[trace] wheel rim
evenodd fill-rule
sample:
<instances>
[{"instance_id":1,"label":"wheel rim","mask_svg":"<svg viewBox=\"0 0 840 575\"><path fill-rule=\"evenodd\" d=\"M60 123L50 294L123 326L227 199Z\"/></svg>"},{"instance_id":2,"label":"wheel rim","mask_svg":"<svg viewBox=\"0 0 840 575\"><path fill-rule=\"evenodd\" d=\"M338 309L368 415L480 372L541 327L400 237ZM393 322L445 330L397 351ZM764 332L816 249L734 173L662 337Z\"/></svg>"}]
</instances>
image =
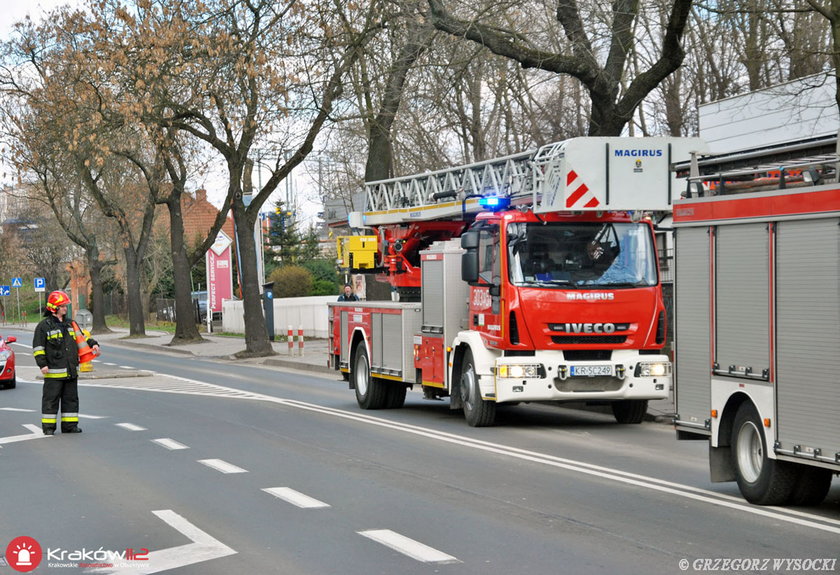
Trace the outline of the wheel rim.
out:
<instances>
[{"instance_id":1,"label":"wheel rim","mask_svg":"<svg viewBox=\"0 0 840 575\"><path fill-rule=\"evenodd\" d=\"M357 358L354 372L355 374L355 386L361 396L365 396L368 390L369 374L369 369L366 356L360 353Z\"/></svg>"},{"instance_id":2,"label":"wheel rim","mask_svg":"<svg viewBox=\"0 0 840 575\"><path fill-rule=\"evenodd\" d=\"M737 451L737 460L741 476L749 483L755 483L761 474L764 462L764 450L761 436L761 432L754 422L750 421L745 423L739 430L736 447Z\"/></svg>"},{"instance_id":3,"label":"wheel rim","mask_svg":"<svg viewBox=\"0 0 840 575\"><path fill-rule=\"evenodd\" d=\"M461 377L460 388L462 402L465 409L472 410L474 406L475 396L475 373L473 365L468 364Z\"/></svg>"}]
</instances>

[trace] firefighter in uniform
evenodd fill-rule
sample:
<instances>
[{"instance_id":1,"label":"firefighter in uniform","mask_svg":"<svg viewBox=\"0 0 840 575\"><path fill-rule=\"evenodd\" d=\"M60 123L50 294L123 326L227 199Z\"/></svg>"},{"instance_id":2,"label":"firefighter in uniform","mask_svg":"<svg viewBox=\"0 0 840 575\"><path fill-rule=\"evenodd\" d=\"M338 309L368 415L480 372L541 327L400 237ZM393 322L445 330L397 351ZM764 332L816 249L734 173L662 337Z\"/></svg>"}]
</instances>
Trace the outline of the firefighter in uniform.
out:
<instances>
[{"instance_id":1,"label":"firefighter in uniform","mask_svg":"<svg viewBox=\"0 0 840 575\"><path fill-rule=\"evenodd\" d=\"M79 433L83 430L78 427L78 375L79 355L74 324L67 319L67 306L70 301L68 295L62 291L54 291L48 296L43 320L36 326L33 341L33 356L44 377L42 400L42 430L45 435L54 435L57 426L59 403L61 408L61 433ZM99 345L94 339L88 338L87 343L94 351L99 352Z\"/></svg>"}]
</instances>

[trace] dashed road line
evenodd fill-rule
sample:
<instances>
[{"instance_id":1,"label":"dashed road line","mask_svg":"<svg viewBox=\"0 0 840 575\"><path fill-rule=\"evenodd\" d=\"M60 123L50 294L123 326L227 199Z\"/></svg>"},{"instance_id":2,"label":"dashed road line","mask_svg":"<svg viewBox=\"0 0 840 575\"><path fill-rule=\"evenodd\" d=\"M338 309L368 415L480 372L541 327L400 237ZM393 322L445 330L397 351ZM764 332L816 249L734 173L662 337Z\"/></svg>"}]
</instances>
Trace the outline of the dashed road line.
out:
<instances>
[{"instance_id":1,"label":"dashed road line","mask_svg":"<svg viewBox=\"0 0 840 575\"><path fill-rule=\"evenodd\" d=\"M330 505L287 487L277 487L273 488L265 488L261 490L294 505L300 508L328 508Z\"/></svg>"},{"instance_id":2,"label":"dashed road line","mask_svg":"<svg viewBox=\"0 0 840 575\"><path fill-rule=\"evenodd\" d=\"M840 534L840 521L792 509L752 506L740 499L700 488L621 470L502 444L473 439L430 428L397 422L356 412L322 406L317 404L243 391L218 385L159 373L164 381L150 382L146 385L122 380L103 381L99 383L89 383L85 385L106 387L264 401L284 406L397 431L446 443L596 477L609 481L667 494L698 502L823 531Z\"/></svg>"},{"instance_id":3,"label":"dashed road line","mask_svg":"<svg viewBox=\"0 0 840 575\"><path fill-rule=\"evenodd\" d=\"M179 442L169 438L159 438L151 441L170 450L178 450L189 449L189 446L183 444Z\"/></svg>"},{"instance_id":4,"label":"dashed road line","mask_svg":"<svg viewBox=\"0 0 840 575\"><path fill-rule=\"evenodd\" d=\"M131 431L145 431L148 429L135 424L124 422L115 424L118 427Z\"/></svg>"},{"instance_id":5,"label":"dashed road line","mask_svg":"<svg viewBox=\"0 0 840 575\"><path fill-rule=\"evenodd\" d=\"M198 460L199 463L225 474L242 473L247 473L248 471L235 465L231 464L220 459L207 459L203 460Z\"/></svg>"},{"instance_id":6,"label":"dashed road line","mask_svg":"<svg viewBox=\"0 0 840 575\"><path fill-rule=\"evenodd\" d=\"M0 410L4 411L17 412L32 413L36 411L33 409L16 408L10 407L2 407L4 408L0 408Z\"/></svg>"},{"instance_id":7,"label":"dashed road line","mask_svg":"<svg viewBox=\"0 0 840 575\"><path fill-rule=\"evenodd\" d=\"M421 562L443 564L460 563L462 562L453 556L428 546L420 542L390 530L384 529L379 530L369 530L356 532L361 535L388 547L396 551Z\"/></svg>"}]
</instances>

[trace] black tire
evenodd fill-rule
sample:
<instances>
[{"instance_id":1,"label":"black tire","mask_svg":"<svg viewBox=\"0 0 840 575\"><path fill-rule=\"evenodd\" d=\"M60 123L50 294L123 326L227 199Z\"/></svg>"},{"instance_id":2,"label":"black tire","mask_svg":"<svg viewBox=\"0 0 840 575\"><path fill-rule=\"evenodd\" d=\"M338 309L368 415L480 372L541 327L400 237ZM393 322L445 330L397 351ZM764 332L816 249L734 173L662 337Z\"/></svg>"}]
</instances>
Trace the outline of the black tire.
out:
<instances>
[{"instance_id":1,"label":"black tire","mask_svg":"<svg viewBox=\"0 0 840 575\"><path fill-rule=\"evenodd\" d=\"M397 382L387 383L387 396L385 408L388 409L398 409L403 407L405 402L407 391L407 387L401 383Z\"/></svg>"},{"instance_id":2,"label":"black tire","mask_svg":"<svg viewBox=\"0 0 840 575\"><path fill-rule=\"evenodd\" d=\"M459 387L461 400L466 421L472 427L494 426L497 403L484 400L481 396L475 371L473 356L469 348L462 357Z\"/></svg>"},{"instance_id":3,"label":"black tire","mask_svg":"<svg viewBox=\"0 0 840 575\"><path fill-rule=\"evenodd\" d=\"M0 384L0 389L12 389L16 388L16 376L4 384Z\"/></svg>"},{"instance_id":4,"label":"black tire","mask_svg":"<svg viewBox=\"0 0 840 575\"><path fill-rule=\"evenodd\" d=\"M795 506L816 506L823 502L829 491L831 485L833 474L830 470L821 468L804 466L798 466L796 483L788 503Z\"/></svg>"},{"instance_id":5,"label":"black tire","mask_svg":"<svg viewBox=\"0 0 840 575\"><path fill-rule=\"evenodd\" d=\"M767 447L758 412L753 404L747 400L739 407L735 417L731 439L731 456L738 486L743 496L748 502L759 505L779 505L787 503L792 496L798 475L796 468L793 464L769 458L767 454Z\"/></svg>"},{"instance_id":6,"label":"black tire","mask_svg":"<svg viewBox=\"0 0 840 575\"><path fill-rule=\"evenodd\" d=\"M355 386L355 393L358 404L363 409L381 409L385 406L388 395L388 390L385 384L379 379L372 377L370 370L370 363L364 342L360 341L357 345L354 357L351 375Z\"/></svg>"},{"instance_id":7,"label":"black tire","mask_svg":"<svg viewBox=\"0 0 840 575\"><path fill-rule=\"evenodd\" d=\"M611 405L614 416L618 424L640 424L643 420L648 408L648 400L625 400L613 402Z\"/></svg>"}]
</instances>

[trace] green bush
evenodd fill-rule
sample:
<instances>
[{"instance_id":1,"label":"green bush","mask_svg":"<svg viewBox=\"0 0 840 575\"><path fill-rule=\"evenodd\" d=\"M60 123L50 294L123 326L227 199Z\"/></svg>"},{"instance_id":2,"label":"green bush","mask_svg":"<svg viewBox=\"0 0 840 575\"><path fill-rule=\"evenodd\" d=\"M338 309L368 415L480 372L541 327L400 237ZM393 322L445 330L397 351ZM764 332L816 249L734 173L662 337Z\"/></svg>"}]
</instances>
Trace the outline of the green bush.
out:
<instances>
[{"instance_id":1,"label":"green bush","mask_svg":"<svg viewBox=\"0 0 840 575\"><path fill-rule=\"evenodd\" d=\"M337 284L335 282L327 280L317 279L314 283L312 291L310 295L316 296L335 295L337 296L339 292Z\"/></svg>"},{"instance_id":2,"label":"green bush","mask_svg":"<svg viewBox=\"0 0 840 575\"><path fill-rule=\"evenodd\" d=\"M273 292L275 298L294 297L310 296L313 289L313 277L311 272L301 266L289 265L275 269L269 277L269 281L275 282Z\"/></svg>"}]
</instances>

